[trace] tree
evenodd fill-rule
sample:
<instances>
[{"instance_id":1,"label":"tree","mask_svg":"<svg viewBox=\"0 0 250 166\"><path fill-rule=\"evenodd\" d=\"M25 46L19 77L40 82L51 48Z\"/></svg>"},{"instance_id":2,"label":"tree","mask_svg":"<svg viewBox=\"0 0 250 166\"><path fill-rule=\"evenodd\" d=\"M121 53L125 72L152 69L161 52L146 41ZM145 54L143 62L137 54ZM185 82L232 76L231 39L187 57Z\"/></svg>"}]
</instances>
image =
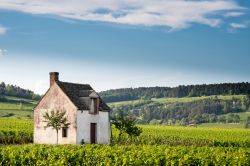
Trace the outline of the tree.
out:
<instances>
[{"instance_id":1,"label":"tree","mask_svg":"<svg viewBox=\"0 0 250 166\"><path fill-rule=\"evenodd\" d=\"M230 113L227 118L227 123L234 123L234 117L235 115L231 113Z\"/></svg>"},{"instance_id":2,"label":"tree","mask_svg":"<svg viewBox=\"0 0 250 166\"><path fill-rule=\"evenodd\" d=\"M248 94L248 96L247 94L245 98L244 96L243 103L245 106L247 111L249 109L250 105L250 94Z\"/></svg>"},{"instance_id":3,"label":"tree","mask_svg":"<svg viewBox=\"0 0 250 166\"><path fill-rule=\"evenodd\" d=\"M250 124L250 116L248 116L244 127L247 128L249 128Z\"/></svg>"},{"instance_id":4,"label":"tree","mask_svg":"<svg viewBox=\"0 0 250 166\"><path fill-rule=\"evenodd\" d=\"M237 113L234 117L234 123L240 123L240 117Z\"/></svg>"},{"instance_id":5,"label":"tree","mask_svg":"<svg viewBox=\"0 0 250 166\"><path fill-rule=\"evenodd\" d=\"M182 118L180 122L180 123L181 126L185 126L189 124L187 123L189 123L187 118Z\"/></svg>"},{"instance_id":6,"label":"tree","mask_svg":"<svg viewBox=\"0 0 250 166\"><path fill-rule=\"evenodd\" d=\"M119 134L119 141L121 137L121 136L125 133L129 135L131 139L134 136L138 136L142 133L142 129L140 127L136 126L135 125L135 121L136 119L131 116L126 116L128 117L123 116L119 116L119 117L114 118L112 122L114 124L115 128L117 128L118 129L120 133Z\"/></svg>"},{"instance_id":7,"label":"tree","mask_svg":"<svg viewBox=\"0 0 250 166\"><path fill-rule=\"evenodd\" d=\"M226 117L224 116L219 116L218 121L221 123L226 123Z\"/></svg>"},{"instance_id":8,"label":"tree","mask_svg":"<svg viewBox=\"0 0 250 166\"><path fill-rule=\"evenodd\" d=\"M68 118L64 117L66 113L65 111L63 112L55 111L51 111L51 113L50 115L47 111L44 116L43 116L45 120L44 122L45 122L48 124L44 127L46 128L51 127L56 130L57 138L57 145L58 143L58 132L61 128L65 127L67 128L70 124L71 123L67 123L67 119Z\"/></svg>"}]
</instances>

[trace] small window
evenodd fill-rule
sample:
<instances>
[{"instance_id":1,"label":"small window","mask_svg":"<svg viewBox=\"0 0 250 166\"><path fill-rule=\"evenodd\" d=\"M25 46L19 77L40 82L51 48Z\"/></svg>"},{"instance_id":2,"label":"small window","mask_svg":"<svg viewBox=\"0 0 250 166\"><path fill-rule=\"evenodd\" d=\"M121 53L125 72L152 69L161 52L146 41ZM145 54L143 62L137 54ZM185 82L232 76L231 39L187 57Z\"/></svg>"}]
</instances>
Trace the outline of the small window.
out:
<instances>
[{"instance_id":1,"label":"small window","mask_svg":"<svg viewBox=\"0 0 250 166\"><path fill-rule=\"evenodd\" d=\"M98 111L98 99L96 98L93 99L94 103L94 113L95 115Z\"/></svg>"},{"instance_id":2,"label":"small window","mask_svg":"<svg viewBox=\"0 0 250 166\"><path fill-rule=\"evenodd\" d=\"M97 98L92 98L91 101L91 107L89 113L92 114L98 114L98 109L99 105L98 101L99 103L99 99Z\"/></svg>"},{"instance_id":3,"label":"small window","mask_svg":"<svg viewBox=\"0 0 250 166\"><path fill-rule=\"evenodd\" d=\"M67 129L69 128L63 127L62 130L62 137L67 137Z\"/></svg>"}]
</instances>

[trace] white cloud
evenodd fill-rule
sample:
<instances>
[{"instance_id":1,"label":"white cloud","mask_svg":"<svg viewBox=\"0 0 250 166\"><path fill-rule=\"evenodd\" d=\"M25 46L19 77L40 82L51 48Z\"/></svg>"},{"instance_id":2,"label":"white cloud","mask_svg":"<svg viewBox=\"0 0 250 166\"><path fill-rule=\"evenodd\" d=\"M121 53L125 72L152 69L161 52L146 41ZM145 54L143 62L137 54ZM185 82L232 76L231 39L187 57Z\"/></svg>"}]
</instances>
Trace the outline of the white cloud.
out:
<instances>
[{"instance_id":1,"label":"white cloud","mask_svg":"<svg viewBox=\"0 0 250 166\"><path fill-rule=\"evenodd\" d=\"M1 49L0 47L0 57L6 55L4 54L8 51L5 49Z\"/></svg>"},{"instance_id":2,"label":"white cloud","mask_svg":"<svg viewBox=\"0 0 250 166\"><path fill-rule=\"evenodd\" d=\"M5 9L18 11L35 14L49 14L72 19L81 20L100 21L133 25L156 26L165 26L173 30L189 27L193 23L204 24L213 27L219 26L222 21L222 15L238 15L235 13L244 9L243 7L239 6L237 2L233 0L228 1L226 0L206 0L202 1L194 0L118 0L59 0L31 0L1 0L0 5L0 9Z\"/></svg>"},{"instance_id":3,"label":"white cloud","mask_svg":"<svg viewBox=\"0 0 250 166\"><path fill-rule=\"evenodd\" d=\"M231 33L236 33L239 29L243 29L248 28L248 27L250 23L250 21L244 21L246 22L238 23L230 23L229 26L231 27L228 28L228 32Z\"/></svg>"},{"instance_id":4,"label":"white cloud","mask_svg":"<svg viewBox=\"0 0 250 166\"><path fill-rule=\"evenodd\" d=\"M247 23L230 23L230 26L235 29L242 29L247 28Z\"/></svg>"},{"instance_id":5,"label":"white cloud","mask_svg":"<svg viewBox=\"0 0 250 166\"><path fill-rule=\"evenodd\" d=\"M7 32L7 28L2 26L1 24L0 26L0 35L2 35L6 33Z\"/></svg>"},{"instance_id":6,"label":"white cloud","mask_svg":"<svg viewBox=\"0 0 250 166\"><path fill-rule=\"evenodd\" d=\"M236 17L241 16L245 14L244 12L228 12L223 15L226 17Z\"/></svg>"}]
</instances>

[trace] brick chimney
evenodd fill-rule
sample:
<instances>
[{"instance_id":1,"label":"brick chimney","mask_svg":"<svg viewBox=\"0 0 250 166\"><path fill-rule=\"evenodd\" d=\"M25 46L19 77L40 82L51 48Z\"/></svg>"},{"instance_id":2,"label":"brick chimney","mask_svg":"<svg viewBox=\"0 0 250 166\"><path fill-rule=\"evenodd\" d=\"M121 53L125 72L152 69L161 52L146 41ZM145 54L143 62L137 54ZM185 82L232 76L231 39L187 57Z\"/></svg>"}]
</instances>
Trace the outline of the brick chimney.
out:
<instances>
[{"instance_id":1,"label":"brick chimney","mask_svg":"<svg viewBox=\"0 0 250 166\"><path fill-rule=\"evenodd\" d=\"M48 73L50 74L50 88L54 83L59 81L59 73L57 72L52 72Z\"/></svg>"}]
</instances>

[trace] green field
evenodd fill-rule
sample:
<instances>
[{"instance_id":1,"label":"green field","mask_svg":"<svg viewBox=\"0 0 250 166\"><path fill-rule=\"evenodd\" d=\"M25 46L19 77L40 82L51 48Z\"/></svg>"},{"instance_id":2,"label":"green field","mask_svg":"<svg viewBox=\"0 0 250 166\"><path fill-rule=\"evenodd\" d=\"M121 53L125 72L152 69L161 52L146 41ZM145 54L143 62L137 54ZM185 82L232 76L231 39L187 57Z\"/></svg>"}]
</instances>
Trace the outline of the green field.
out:
<instances>
[{"instance_id":1,"label":"green field","mask_svg":"<svg viewBox=\"0 0 250 166\"><path fill-rule=\"evenodd\" d=\"M149 165L219 165L250 165L250 153L249 149L243 148L219 147L190 147L178 146L172 147L164 145L159 146L155 145L116 145L112 146L104 145L63 145L59 146L53 145L26 145L22 146L11 146L0 148L0 165L8 166L11 165L39 165L43 166L52 165L74 165L107 166L112 165L119 166L136 165L134 166Z\"/></svg>"},{"instance_id":2,"label":"green field","mask_svg":"<svg viewBox=\"0 0 250 166\"><path fill-rule=\"evenodd\" d=\"M159 126L145 125L141 125L143 132L138 138L130 140L130 138L126 136L122 138L121 142L127 144L125 143L131 144L129 143L139 144L162 145L180 145L191 146L189 145L196 146L223 146L246 147L250 147L250 130L246 129L216 128L212 127L202 128L191 127L171 126ZM113 130L113 137L116 143L118 141L118 134L116 130Z\"/></svg>"},{"instance_id":3,"label":"green field","mask_svg":"<svg viewBox=\"0 0 250 166\"><path fill-rule=\"evenodd\" d=\"M233 98L237 99L241 99L241 100L246 96L244 95L230 95L222 96L224 95L220 95L216 96L208 96L196 97L192 97L176 98L153 98L152 101L163 103L181 102L191 102L200 100L214 98L212 99L218 98L216 99L227 100L232 100Z\"/></svg>"},{"instance_id":4,"label":"green field","mask_svg":"<svg viewBox=\"0 0 250 166\"><path fill-rule=\"evenodd\" d=\"M7 97L9 96L5 97L8 100L5 102L0 102L0 118L4 118L21 119L33 119L33 111L32 111L36 103L37 102L32 100L19 98L13 97Z\"/></svg>"},{"instance_id":5,"label":"green field","mask_svg":"<svg viewBox=\"0 0 250 166\"><path fill-rule=\"evenodd\" d=\"M13 97L8 97L7 95L6 99L9 101L5 102L0 102L0 118L8 118L17 119L15 118L22 119L32 119L33 117L33 111L32 111L37 101L32 100ZM158 103L162 103L185 102L191 102L210 98L214 98L216 97L214 96L204 96L202 97L195 97L175 98L152 98L150 101ZM116 106L127 105L133 105L145 102L145 100L134 100L130 101L125 101L109 103L107 104L112 107ZM219 95L220 96L216 96L219 99L226 100L230 100L233 98L239 99L243 99L245 95L229 95L225 96ZM241 113L235 113L240 116L241 120L241 121L245 121L248 115L249 116L250 116L250 112L245 112Z\"/></svg>"},{"instance_id":6,"label":"green field","mask_svg":"<svg viewBox=\"0 0 250 166\"><path fill-rule=\"evenodd\" d=\"M142 134L138 137L132 138L126 135L119 137L119 131L114 128L112 130L112 141L111 145L33 145L33 108L36 102L34 101L9 97L7 102L0 103L0 116L3 115L13 113L13 115L5 117L5 116L0 117L0 165L82 165L83 162L86 165L250 165L250 130L242 128L243 124L204 123L195 127L169 126L145 125L139 125L142 129ZM192 98L170 98L152 99L153 102L162 102L166 103L177 102L187 102L200 100L208 97L196 97ZM110 104L136 104L146 101L140 100L112 103ZM218 96L219 99L230 100L232 97L241 99L244 96ZM244 121L249 114L248 112L237 113L240 117ZM227 117L229 114L225 114Z\"/></svg>"},{"instance_id":7,"label":"green field","mask_svg":"<svg viewBox=\"0 0 250 166\"><path fill-rule=\"evenodd\" d=\"M203 123L196 126L199 128L224 128L228 129L239 128L244 128L244 124L240 123Z\"/></svg>"},{"instance_id":8,"label":"green field","mask_svg":"<svg viewBox=\"0 0 250 166\"><path fill-rule=\"evenodd\" d=\"M33 141L33 120L19 119L0 118L0 144L12 144L29 143Z\"/></svg>"},{"instance_id":9,"label":"green field","mask_svg":"<svg viewBox=\"0 0 250 166\"><path fill-rule=\"evenodd\" d=\"M119 139L118 130L114 129L112 131L113 140L111 145L32 145L33 135L33 121L22 119L6 119L0 118L0 165L80 165L84 162L84 165L188 165L192 164L199 165L250 165L250 129L237 129L205 127L205 128L170 126L163 126L141 125L143 132L138 138L131 138L125 135ZM27 144L31 145L15 145L18 144Z\"/></svg>"},{"instance_id":10,"label":"green field","mask_svg":"<svg viewBox=\"0 0 250 166\"><path fill-rule=\"evenodd\" d=\"M201 128L192 127L170 126L161 126L143 125L139 125L143 129L143 133L139 137L135 139L131 139L127 136L123 136L119 141L118 136L118 131L115 129L113 129L113 143L124 144L135 144L158 145L166 145L201 146L221 146L244 147L250 147L250 130L248 129L215 128L211 127ZM17 138L10 135L13 134L26 133L27 136L31 136L28 138L26 143L30 143L33 138L32 134L33 132L33 120L24 120L4 119L0 119L0 127L1 143L9 143L14 142L19 143L20 139L14 140Z\"/></svg>"},{"instance_id":11,"label":"green field","mask_svg":"<svg viewBox=\"0 0 250 166\"><path fill-rule=\"evenodd\" d=\"M193 97L175 98L152 98L150 101L161 103L165 103L182 102L190 102L197 101L205 99L215 98L223 100L232 100L233 98L242 100L245 96L246 95L228 95L222 96L224 95L220 95L216 96L211 96ZM129 105L137 104L141 102L144 102L144 100L132 100L130 101L124 101L108 103L110 106Z\"/></svg>"},{"instance_id":12,"label":"green field","mask_svg":"<svg viewBox=\"0 0 250 166\"><path fill-rule=\"evenodd\" d=\"M250 112L244 112L240 113L233 113L239 115L241 120L242 121L246 121L247 117L250 116ZM226 115L228 116L227 113Z\"/></svg>"}]
</instances>

